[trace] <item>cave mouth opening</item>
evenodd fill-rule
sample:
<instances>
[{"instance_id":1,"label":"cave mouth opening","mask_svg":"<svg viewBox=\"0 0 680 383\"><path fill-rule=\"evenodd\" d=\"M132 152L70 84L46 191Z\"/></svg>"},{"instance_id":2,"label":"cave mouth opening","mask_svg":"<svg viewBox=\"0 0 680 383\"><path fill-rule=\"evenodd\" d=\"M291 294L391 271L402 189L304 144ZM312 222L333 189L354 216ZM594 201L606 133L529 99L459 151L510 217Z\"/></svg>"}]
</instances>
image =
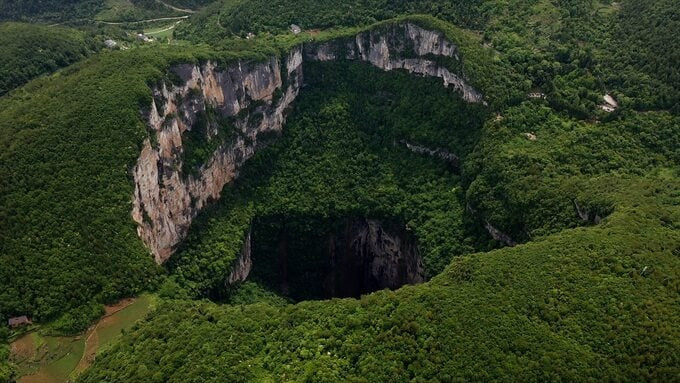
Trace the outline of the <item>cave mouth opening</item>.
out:
<instances>
[{"instance_id":1,"label":"cave mouth opening","mask_svg":"<svg viewBox=\"0 0 680 383\"><path fill-rule=\"evenodd\" d=\"M252 269L250 278L294 301L329 299L335 297L356 297L386 288L395 289L407 284L416 284L425 281L423 262L415 236L401 220L393 218L367 218L360 216L331 218L308 216L267 216L255 218L252 227Z\"/></svg>"}]
</instances>

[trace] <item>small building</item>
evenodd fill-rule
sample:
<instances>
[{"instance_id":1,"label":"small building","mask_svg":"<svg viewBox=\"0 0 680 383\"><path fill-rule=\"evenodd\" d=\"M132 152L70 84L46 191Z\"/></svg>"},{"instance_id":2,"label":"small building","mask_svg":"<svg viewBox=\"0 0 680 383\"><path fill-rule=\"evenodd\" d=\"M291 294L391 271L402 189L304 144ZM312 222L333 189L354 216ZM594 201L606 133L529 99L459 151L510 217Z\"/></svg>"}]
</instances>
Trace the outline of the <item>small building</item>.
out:
<instances>
[{"instance_id":1,"label":"small building","mask_svg":"<svg viewBox=\"0 0 680 383\"><path fill-rule=\"evenodd\" d=\"M28 317L24 315L24 316L15 317L8 319L8 323L11 328L16 328L21 326L28 325L32 324L32 322Z\"/></svg>"},{"instance_id":2,"label":"small building","mask_svg":"<svg viewBox=\"0 0 680 383\"><path fill-rule=\"evenodd\" d=\"M295 24L291 24L290 27L290 29L292 33L297 35L297 34L301 33L302 30L301 27Z\"/></svg>"},{"instance_id":3,"label":"small building","mask_svg":"<svg viewBox=\"0 0 680 383\"><path fill-rule=\"evenodd\" d=\"M254 38L255 36L256 35L251 32L249 32L248 34L247 32L246 39L249 40L250 40Z\"/></svg>"},{"instance_id":4,"label":"small building","mask_svg":"<svg viewBox=\"0 0 680 383\"><path fill-rule=\"evenodd\" d=\"M153 40L153 39L143 33L138 33L136 37L137 37L137 40L147 43L148 42L152 42Z\"/></svg>"},{"instance_id":5,"label":"small building","mask_svg":"<svg viewBox=\"0 0 680 383\"><path fill-rule=\"evenodd\" d=\"M109 39L108 39L104 41L104 44L107 48L112 49L116 47L118 45L116 41Z\"/></svg>"}]
</instances>

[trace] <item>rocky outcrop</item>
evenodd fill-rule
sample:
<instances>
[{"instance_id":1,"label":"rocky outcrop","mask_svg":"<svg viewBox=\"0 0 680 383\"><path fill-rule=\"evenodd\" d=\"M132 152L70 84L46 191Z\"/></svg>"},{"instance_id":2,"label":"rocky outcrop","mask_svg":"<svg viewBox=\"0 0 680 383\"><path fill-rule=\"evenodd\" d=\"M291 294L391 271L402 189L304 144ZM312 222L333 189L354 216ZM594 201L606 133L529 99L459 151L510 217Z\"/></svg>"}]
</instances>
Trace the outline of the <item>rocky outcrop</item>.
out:
<instances>
[{"instance_id":1,"label":"rocky outcrop","mask_svg":"<svg viewBox=\"0 0 680 383\"><path fill-rule=\"evenodd\" d=\"M579 217L582 221L591 223L595 224L599 224L602 219L598 213L591 211L585 207L581 206L575 198L573 201L577 213Z\"/></svg>"},{"instance_id":2,"label":"rocky outcrop","mask_svg":"<svg viewBox=\"0 0 680 383\"><path fill-rule=\"evenodd\" d=\"M351 229L350 252L354 254L356 259L364 264L364 278L370 290L386 288L394 289L406 285L424 282L424 271L422 258L413 236L407 233L405 227L392 230L377 220L368 219L355 221Z\"/></svg>"},{"instance_id":3,"label":"rocky outcrop","mask_svg":"<svg viewBox=\"0 0 680 383\"><path fill-rule=\"evenodd\" d=\"M485 221L484 226L487 231L493 239L508 246L515 246L517 243L507 234L498 229L491 224L487 221Z\"/></svg>"},{"instance_id":4,"label":"rocky outcrop","mask_svg":"<svg viewBox=\"0 0 680 383\"><path fill-rule=\"evenodd\" d=\"M253 155L258 145L258 139L264 132L281 132L285 118L285 112L297 95L302 81L302 59L300 49L295 49L285 59L286 74L281 73L282 66L277 57L266 62L254 64L241 62L220 71L213 62L200 65L179 65L171 69L183 84L177 85L160 84L153 89L154 98L148 118L150 137L144 141L141 153L133 172L135 187L132 216L138 226L138 234L153 253L158 263L164 262L172 253L175 247L186 235L192 220L209 201L218 199L223 186L237 177L240 165ZM204 119L206 139L216 139L221 122L206 121L206 109L214 108L219 118L229 118L235 134L219 146L208 160L191 174L182 172L185 132L198 128L199 120ZM288 85L282 90L284 76ZM276 100L277 91L281 93Z\"/></svg>"},{"instance_id":5,"label":"rocky outcrop","mask_svg":"<svg viewBox=\"0 0 680 383\"><path fill-rule=\"evenodd\" d=\"M458 169L459 165L459 158L455 154L451 153L447 150L442 148L430 148L425 146L419 145L406 141L401 141L411 152L419 154L423 154L432 157L438 158L446 162L454 168Z\"/></svg>"},{"instance_id":6,"label":"rocky outcrop","mask_svg":"<svg viewBox=\"0 0 680 383\"><path fill-rule=\"evenodd\" d=\"M494 226L487 220L483 220L483 225L485 229L494 240L503 244L511 247L517 245L517 242L509 235ZM473 215L478 215L476 210L469 202L466 206L466 211Z\"/></svg>"},{"instance_id":7,"label":"rocky outcrop","mask_svg":"<svg viewBox=\"0 0 680 383\"><path fill-rule=\"evenodd\" d=\"M462 76L450 68L461 65L458 49L440 33L429 31L410 23L357 34L355 39L345 39L323 43L312 43L294 49L284 58L271 57L268 61L259 63L239 61L222 69L213 63L175 65L171 68L173 83L163 82L152 88L154 98L147 117L149 138L145 140L133 173L135 187L133 199L132 217L138 226L138 234L154 255L158 264L166 261L186 235L193 219L210 201L218 199L222 188L238 176L240 166L262 146L263 137L282 131L287 110L298 94L303 78L303 60L324 61L342 58L365 61L385 70L405 69L412 73L442 78L445 86L453 86L468 102L483 102L482 95L465 82ZM200 142L214 144L215 148L210 156L188 170L186 154L189 135L201 138Z\"/></svg>"},{"instance_id":8,"label":"rocky outcrop","mask_svg":"<svg viewBox=\"0 0 680 383\"><path fill-rule=\"evenodd\" d=\"M227 279L227 285L233 285L245 281L250 273L252 266L252 238L250 230L246 235L242 249L237 258L233 263L231 267L231 271Z\"/></svg>"},{"instance_id":9,"label":"rocky outcrop","mask_svg":"<svg viewBox=\"0 0 680 383\"><path fill-rule=\"evenodd\" d=\"M403 25L396 25L381 29L369 31L357 34L353 40L343 43L333 41L321 44L305 45L304 54L306 60L317 61L328 61L342 58L350 60L359 60L364 61L384 70L404 69L412 73L441 78L445 87L451 86L461 93L463 100L474 103L483 102L482 94L469 85L460 74L454 73L447 67L438 63L443 58L449 58L460 66L459 49L441 33L424 29L412 23L407 23Z\"/></svg>"}]
</instances>

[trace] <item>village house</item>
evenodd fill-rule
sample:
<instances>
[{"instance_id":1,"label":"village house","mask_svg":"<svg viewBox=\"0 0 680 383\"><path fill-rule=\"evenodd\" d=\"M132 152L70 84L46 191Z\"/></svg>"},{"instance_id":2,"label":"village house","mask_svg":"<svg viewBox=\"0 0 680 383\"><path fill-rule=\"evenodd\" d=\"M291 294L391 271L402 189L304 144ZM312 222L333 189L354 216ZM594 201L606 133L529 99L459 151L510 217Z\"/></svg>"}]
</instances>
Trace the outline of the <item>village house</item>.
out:
<instances>
[{"instance_id":1,"label":"village house","mask_svg":"<svg viewBox=\"0 0 680 383\"><path fill-rule=\"evenodd\" d=\"M8 323L11 328L16 328L21 326L28 325L32 324L32 322L28 317L24 315L24 316L15 317L8 319Z\"/></svg>"}]
</instances>

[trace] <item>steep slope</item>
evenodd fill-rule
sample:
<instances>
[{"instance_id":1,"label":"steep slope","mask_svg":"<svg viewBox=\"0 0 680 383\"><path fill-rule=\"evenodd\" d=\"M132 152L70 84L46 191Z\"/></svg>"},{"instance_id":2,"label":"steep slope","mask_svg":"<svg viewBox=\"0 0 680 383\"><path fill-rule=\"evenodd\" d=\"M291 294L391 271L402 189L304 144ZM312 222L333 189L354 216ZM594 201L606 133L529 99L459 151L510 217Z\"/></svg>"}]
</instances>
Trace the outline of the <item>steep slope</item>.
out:
<instances>
[{"instance_id":1,"label":"steep slope","mask_svg":"<svg viewBox=\"0 0 680 383\"><path fill-rule=\"evenodd\" d=\"M99 358L95 366L82 377L81 382L124 381L133 382L199 380L209 382L232 381L298 381L333 382L337 381L378 382L415 380L552 380L586 381L592 379L635 381L653 380L672 381L678 372L678 323L680 312L676 306L680 268L677 251L680 247L678 183L665 176L632 179L610 175L583 185L585 191L605 194L615 206L615 212L599 227L568 230L535 243L457 259L433 282L392 292L386 291L355 299L303 303L279 308L267 305L229 306L192 302L169 302L109 352Z\"/></svg>"},{"instance_id":2,"label":"steep slope","mask_svg":"<svg viewBox=\"0 0 680 383\"><path fill-rule=\"evenodd\" d=\"M2 268L1 314L5 317L27 313L39 320L46 320L91 300L107 302L153 285L158 272L138 238L131 219L133 187L129 180L141 149L151 150L150 140L144 144L148 129L140 118L140 108L146 116L156 105L148 84L161 84L161 80L176 77L166 70L173 63L199 62L197 58L227 66L237 63L277 62L278 52L288 52L308 37L302 37L296 41L284 40L275 48L265 42L244 47L244 51L216 51L208 53L207 48L185 49L180 53L171 47L103 53L83 63L70 68L58 79L50 78L35 81L24 88L27 92L0 100L1 163L0 173L3 185L0 197L0 256L7 267ZM463 34L452 34L462 55L467 57L469 78L480 78L481 70L494 71L494 66L481 65L489 58L468 42ZM325 41L336 38L353 40L358 31L351 30L324 37ZM210 187L204 198L219 192L227 177ZM137 208L135 217L143 222L145 214ZM280 129L281 115L271 121ZM390 28L388 23L374 28ZM274 92L275 86L266 88L268 92Z\"/></svg>"},{"instance_id":3,"label":"steep slope","mask_svg":"<svg viewBox=\"0 0 680 383\"><path fill-rule=\"evenodd\" d=\"M388 259L386 248L420 254L428 277L447 269L428 283L358 298L286 305L270 293L255 293L275 305L225 306L207 302L169 301L104 355L80 381L309 381L593 380L671 381L679 374L680 120L674 111L635 112L640 106L670 107L624 87L612 90L622 107L612 114L600 111L597 106L607 83L596 79L604 68L595 59L606 51L592 41L604 35L597 24L606 18L588 1L485 2L483 24L489 27L483 38L430 17L401 18L367 27L220 41L232 32L211 30L196 40L207 39L230 50L201 46L139 48L128 52L106 52L59 73L59 78L41 78L0 101L0 318L28 313L41 322L93 301L104 302L162 284L161 295L173 298L215 297L233 302L253 301L230 295L273 243L284 243L282 249L299 249L297 263L306 263L311 243L287 245L284 240L258 246L256 224L294 220L303 229L321 220L382 223L395 220L400 231L413 230L419 249L396 244L394 230L376 229L356 254L372 254L373 259ZM389 14L374 14L375 1L331 3L333 20L319 20L323 15L313 3L301 2L313 26L368 24ZM300 12L286 13L278 2L247 26L255 31L281 31ZM222 14L209 14L215 7L193 19L226 26L221 20L262 2L225 2ZM412 3L419 10L459 17L453 2L394 2L402 13ZM655 79L644 86L673 78L673 73L651 74L656 64L632 68ZM482 228L508 245L520 246L469 255L495 247ZM421 40L411 38L409 22L437 37ZM168 279L152 260L164 261L177 248L167 264ZM356 21L344 6L362 5ZM278 141L285 117L289 128ZM299 85L311 84L298 99ZM606 3L603 14L617 10ZM381 251L376 237L386 238Z\"/></svg>"},{"instance_id":4,"label":"steep slope","mask_svg":"<svg viewBox=\"0 0 680 383\"><path fill-rule=\"evenodd\" d=\"M415 24L406 23L402 25L390 25L357 35L349 39L336 39L319 44L311 43L293 49L282 59L273 58L265 63L250 65L241 62L224 70L216 70L216 64L209 62L202 66L180 65L171 69L178 77L181 84L177 86L162 84L154 89L154 98L148 119L155 145L150 140L146 140L134 172L135 194L133 217L138 224L140 235L151 249L159 263L165 261L185 236L193 219L208 201L218 199L223 186L236 178L240 165L253 155L258 145L258 136L281 131L285 120L285 112L296 98L303 81L303 61L329 61L339 59L366 61L383 70L404 69L411 73L441 78L444 86L459 92L464 100L471 103L484 103L482 94L467 83L462 74L457 74L462 66L459 49L441 33L428 31ZM184 148L184 141L193 146L190 137L210 142L201 149L209 152L211 146L215 152L202 159L191 158L193 147ZM449 68L435 60L448 60ZM240 133L235 138L224 130ZM190 140L181 138L186 134Z\"/></svg>"}]
</instances>

